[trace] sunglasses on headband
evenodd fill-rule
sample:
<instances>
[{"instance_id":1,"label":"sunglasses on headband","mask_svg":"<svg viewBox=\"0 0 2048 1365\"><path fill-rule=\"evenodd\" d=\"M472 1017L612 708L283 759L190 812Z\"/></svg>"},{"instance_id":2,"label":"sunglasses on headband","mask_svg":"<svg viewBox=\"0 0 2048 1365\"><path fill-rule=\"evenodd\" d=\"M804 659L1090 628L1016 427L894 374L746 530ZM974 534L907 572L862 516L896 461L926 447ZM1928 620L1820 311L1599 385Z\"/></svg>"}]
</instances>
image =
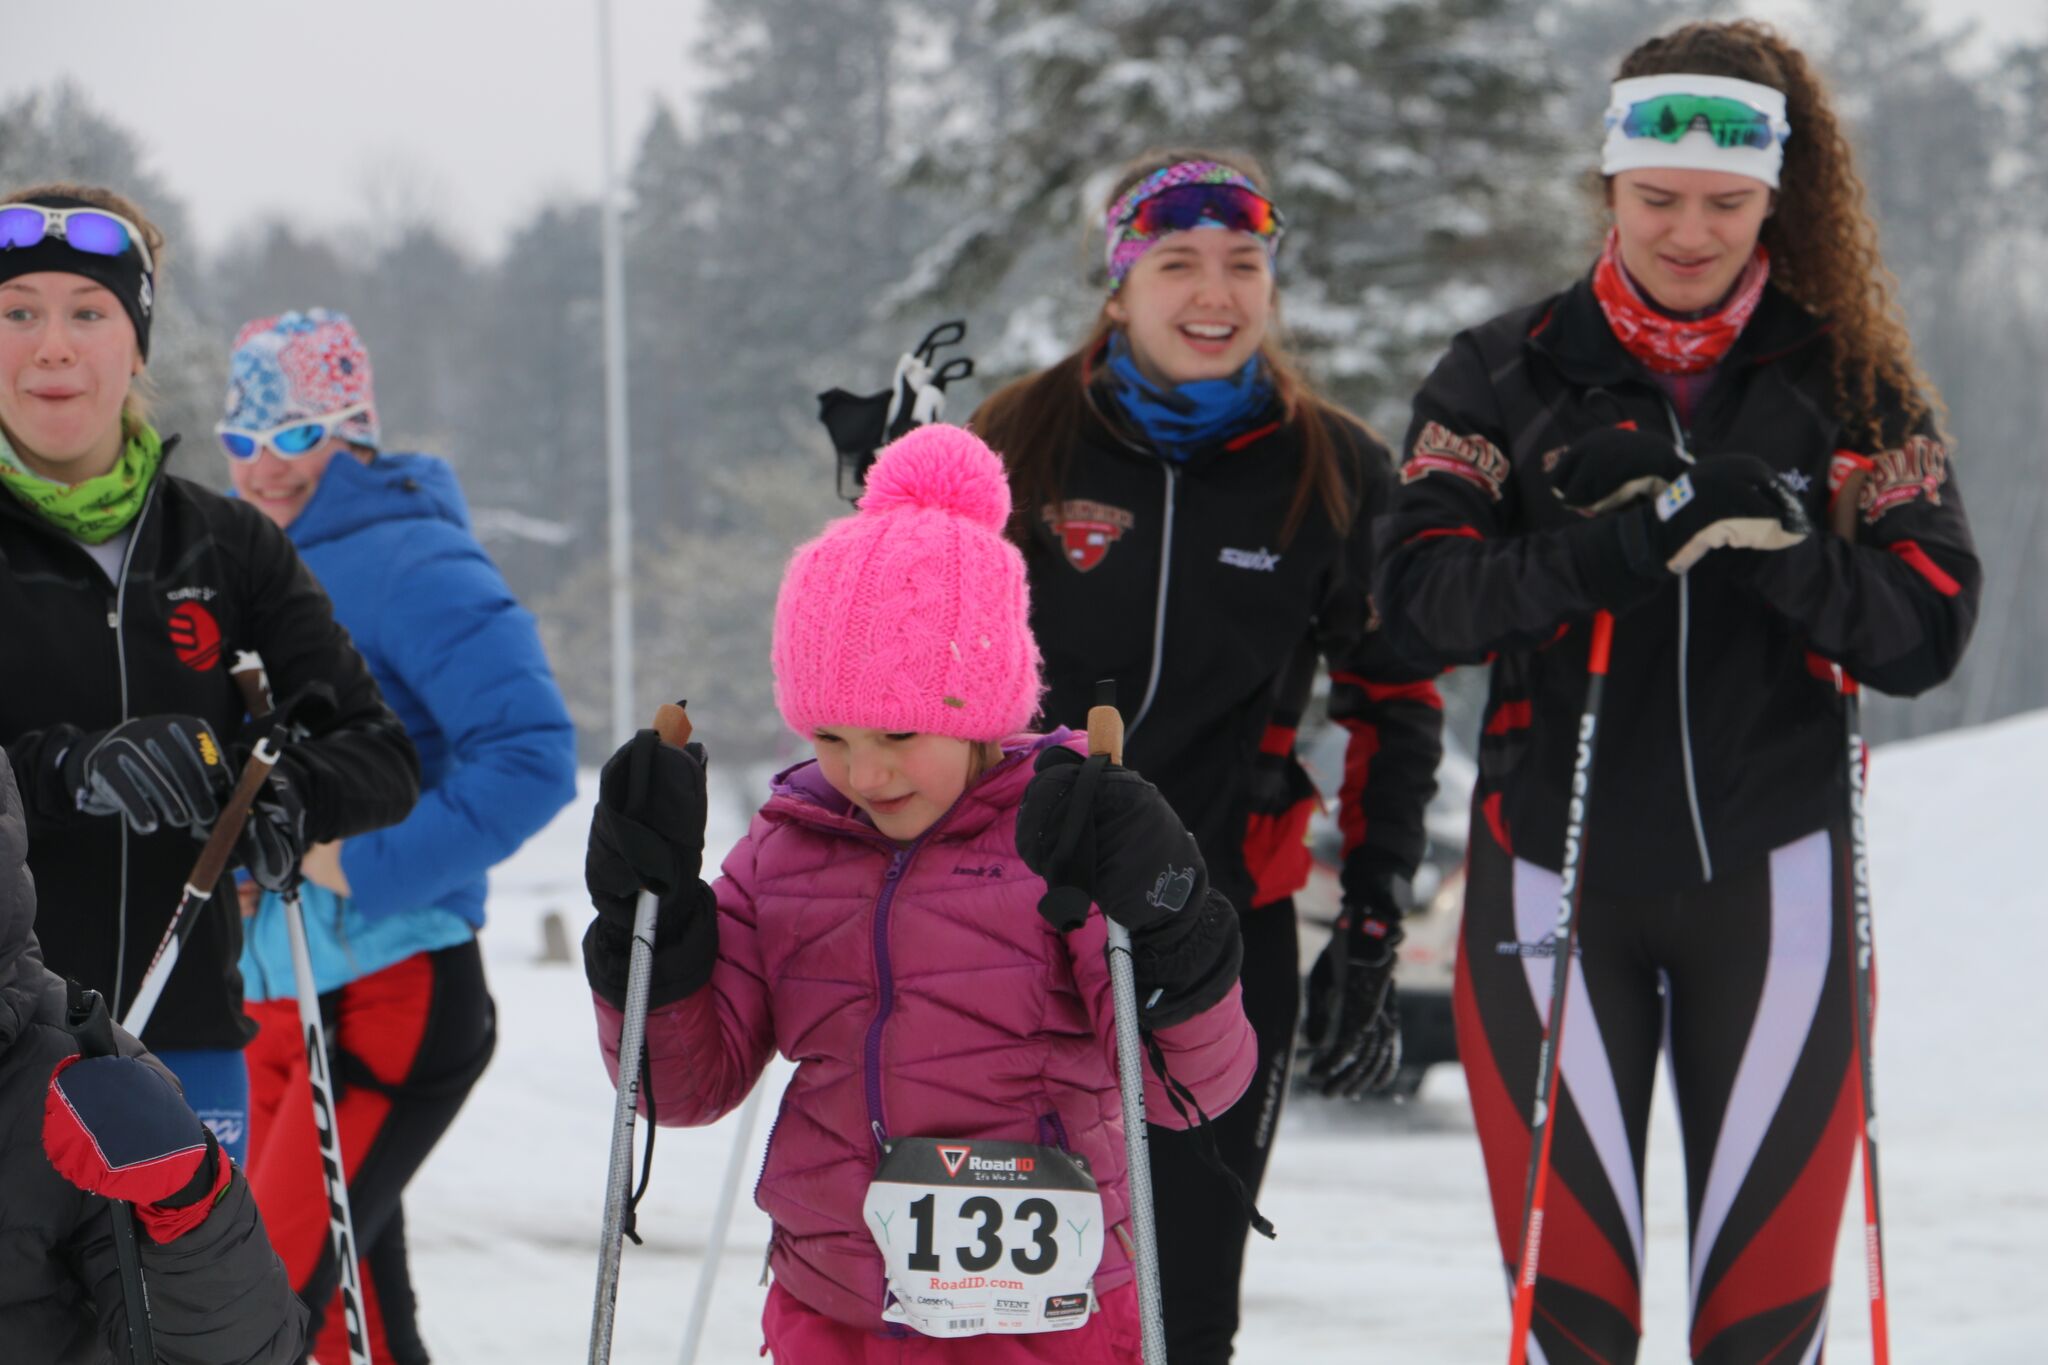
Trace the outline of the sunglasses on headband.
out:
<instances>
[{"instance_id":1,"label":"sunglasses on headband","mask_svg":"<svg viewBox=\"0 0 2048 1365\"><path fill-rule=\"evenodd\" d=\"M1284 220L1273 203L1248 188L1229 184L1187 184L1165 189L1138 203L1120 234L1127 237L1154 238L1208 224L1275 240L1284 228Z\"/></svg>"},{"instance_id":2,"label":"sunglasses on headband","mask_svg":"<svg viewBox=\"0 0 2048 1365\"><path fill-rule=\"evenodd\" d=\"M0 206L0 249L33 247L49 236L82 253L116 258L134 249L147 273L154 276L153 261L140 230L123 217L103 209L79 207L56 208L32 203Z\"/></svg>"},{"instance_id":3,"label":"sunglasses on headband","mask_svg":"<svg viewBox=\"0 0 2048 1365\"><path fill-rule=\"evenodd\" d=\"M1789 138L1790 127L1774 122L1766 112L1742 100L1724 96L1666 94L1633 103L1618 117L1610 112L1609 127L1617 123L1628 138L1651 138L1673 144L1698 127L1705 127L1720 148L1746 146L1765 151Z\"/></svg>"},{"instance_id":4,"label":"sunglasses on headband","mask_svg":"<svg viewBox=\"0 0 2048 1365\"><path fill-rule=\"evenodd\" d=\"M266 444L283 460L296 459L317 447L340 423L369 411L369 404L357 404L350 407L314 418L296 420L262 431L234 427L226 423L217 424L216 430L225 453L234 462L248 462L256 458Z\"/></svg>"}]
</instances>

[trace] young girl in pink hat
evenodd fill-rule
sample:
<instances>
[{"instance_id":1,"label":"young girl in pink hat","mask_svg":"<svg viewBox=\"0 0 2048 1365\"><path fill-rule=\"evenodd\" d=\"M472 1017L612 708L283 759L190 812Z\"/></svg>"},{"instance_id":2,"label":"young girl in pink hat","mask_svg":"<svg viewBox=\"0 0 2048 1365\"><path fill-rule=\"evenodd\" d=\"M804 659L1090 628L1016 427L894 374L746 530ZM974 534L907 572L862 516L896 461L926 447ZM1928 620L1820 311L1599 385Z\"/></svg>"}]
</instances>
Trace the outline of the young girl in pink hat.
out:
<instances>
[{"instance_id":1,"label":"young girl in pink hat","mask_svg":"<svg viewBox=\"0 0 2048 1365\"><path fill-rule=\"evenodd\" d=\"M763 1335L778 1362L1136 1362L1140 1360L1104 915L1130 927L1146 1035L1175 1085L1213 1115L1247 1088L1255 1052L1238 996L1238 926L1181 821L1148 782L1111 765L1089 803L1071 800L1083 744L1073 733L1025 734L1043 691L1021 555L1002 537L1011 502L1000 460L965 430L923 427L882 452L858 510L797 551L780 586L773 653L778 708L817 757L785 772L711 886L699 880L706 808L703 749L667 747L643 731L605 765L585 870L598 915L583 943L604 1052L615 1079L634 899L643 887L660 895L642 1108L662 1125L706 1125L739 1106L776 1050L798 1062L777 1117L756 1199L774 1221ZM1083 927L1064 935L1037 911L1051 874L1094 902ZM1146 1075L1151 1121L1185 1124L1159 1075Z\"/></svg>"}]
</instances>

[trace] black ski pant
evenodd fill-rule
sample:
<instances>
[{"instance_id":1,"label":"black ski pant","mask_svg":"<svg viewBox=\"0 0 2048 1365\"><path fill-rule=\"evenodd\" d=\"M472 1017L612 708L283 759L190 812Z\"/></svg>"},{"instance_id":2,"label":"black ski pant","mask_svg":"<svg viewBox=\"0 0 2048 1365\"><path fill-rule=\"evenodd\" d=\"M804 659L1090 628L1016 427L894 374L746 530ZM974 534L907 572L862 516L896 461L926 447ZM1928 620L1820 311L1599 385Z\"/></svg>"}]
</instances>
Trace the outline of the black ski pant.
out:
<instances>
[{"instance_id":1,"label":"black ski pant","mask_svg":"<svg viewBox=\"0 0 2048 1365\"><path fill-rule=\"evenodd\" d=\"M1529 1355L1532 1365L1626 1365L1638 1357L1645 1149L1656 1061L1666 1054L1685 1152L1690 1260L1691 1301L1689 1356L1701 1365L1818 1365L1825 1346L1831 1271L1861 1114L1854 1056L1847 841L1839 831L1817 831L1740 866L1716 866L1714 881L1673 894L1583 897L1566 1003L1552 1161ZM1560 876L1510 854L1476 817L1454 998L1460 1049L1485 1160L1509 1296L1520 1249L1535 1078L1551 993Z\"/></svg>"},{"instance_id":2,"label":"black ski pant","mask_svg":"<svg viewBox=\"0 0 2048 1365\"><path fill-rule=\"evenodd\" d=\"M1222 1365L1231 1360L1239 1316L1240 1285L1249 1221L1235 1193L1201 1156L1202 1135L1150 1125L1148 1129L1169 1359L1176 1365ZM1258 1069L1244 1098L1210 1125L1221 1159L1255 1198L1263 1180L1286 1089L1302 996L1294 903L1288 898L1245 912L1240 918L1243 939L1242 1000L1258 1044Z\"/></svg>"}]
</instances>

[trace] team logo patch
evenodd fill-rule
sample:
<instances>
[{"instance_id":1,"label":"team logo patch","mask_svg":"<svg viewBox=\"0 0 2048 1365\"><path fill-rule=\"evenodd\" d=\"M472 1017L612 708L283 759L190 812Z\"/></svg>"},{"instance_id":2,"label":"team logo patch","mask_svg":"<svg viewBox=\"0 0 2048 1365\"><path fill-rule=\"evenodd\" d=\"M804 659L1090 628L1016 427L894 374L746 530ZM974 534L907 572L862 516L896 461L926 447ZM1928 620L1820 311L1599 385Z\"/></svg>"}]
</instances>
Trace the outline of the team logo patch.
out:
<instances>
[{"instance_id":1,"label":"team logo patch","mask_svg":"<svg viewBox=\"0 0 2048 1365\"><path fill-rule=\"evenodd\" d=\"M1061 540L1067 563L1079 572L1089 572L1100 564L1113 544L1136 523L1133 515L1125 509L1088 500L1070 500L1057 504L1047 504L1041 511L1042 519Z\"/></svg>"},{"instance_id":2,"label":"team logo patch","mask_svg":"<svg viewBox=\"0 0 2048 1365\"><path fill-rule=\"evenodd\" d=\"M1859 498L1859 506L1864 522L1872 525L1896 507L1923 498L1932 506L1941 506L1940 488L1947 478L1948 455L1943 443L1924 436L1913 436L1899 449L1881 452L1872 459L1869 474Z\"/></svg>"},{"instance_id":3,"label":"team logo patch","mask_svg":"<svg viewBox=\"0 0 2048 1365\"><path fill-rule=\"evenodd\" d=\"M970 1145L950 1144L942 1144L935 1148L946 1168L948 1176L957 1176L972 1149Z\"/></svg>"},{"instance_id":4,"label":"team logo patch","mask_svg":"<svg viewBox=\"0 0 2048 1365\"><path fill-rule=\"evenodd\" d=\"M208 608L198 602L187 600L171 612L168 623L168 633L175 652L181 662L195 671L206 672L218 668L221 651L221 630L215 618Z\"/></svg>"},{"instance_id":5,"label":"team logo patch","mask_svg":"<svg viewBox=\"0 0 2048 1365\"><path fill-rule=\"evenodd\" d=\"M1499 449L1482 437L1458 435L1432 420L1418 434L1413 450L1401 471L1402 483L1412 483L1431 473L1440 473L1464 480L1487 493L1491 501L1499 501L1509 469L1508 461Z\"/></svg>"}]
</instances>

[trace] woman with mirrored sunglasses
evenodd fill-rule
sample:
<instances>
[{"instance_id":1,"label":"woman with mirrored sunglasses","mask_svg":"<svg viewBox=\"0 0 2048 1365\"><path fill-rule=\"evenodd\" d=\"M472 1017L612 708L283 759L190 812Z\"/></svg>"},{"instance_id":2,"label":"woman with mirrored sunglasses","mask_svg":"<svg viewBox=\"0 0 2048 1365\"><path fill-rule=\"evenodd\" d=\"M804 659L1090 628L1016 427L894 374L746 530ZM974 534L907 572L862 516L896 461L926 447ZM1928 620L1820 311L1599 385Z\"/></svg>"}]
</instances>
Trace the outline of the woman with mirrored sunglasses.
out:
<instances>
[{"instance_id":1,"label":"woman with mirrored sunglasses","mask_svg":"<svg viewBox=\"0 0 2048 1365\"><path fill-rule=\"evenodd\" d=\"M246 697L228 671L243 650L260 654L300 733L260 791L237 857L258 878L280 886L307 844L365 832L403 817L417 799L418 761L413 747L286 536L253 509L167 471L177 438L161 439L146 417L146 373L163 239L136 204L96 186L46 185L0 197L0 614L11 642L0 654L0 733L23 797L39 904L37 934L48 966L102 993L117 1019L126 1017L249 743L279 717L248 721ZM141 1035L183 1081L188 1099L232 1157L243 1156L248 1084L241 1051L251 1034L237 968L242 930L230 896L203 909Z\"/></svg>"},{"instance_id":2,"label":"woman with mirrored sunglasses","mask_svg":"<svg viewBox=\"0 0 2048 1365\"><path fill-rule=\"evenodd\" d=\"M1383 648L1366 590L1372 559L1371 521L1391 500L1392 466L1384 446L1352 416L1317 394L1288 357L1279 337L1274 262L1284 224L1250 158L1192 150L1146 154L1117 175L1104 211L1106 295L1088 336L1061 362L993 394L971 421L1009 465L1016 511L1011 529L1030 570L1034 628L1045 658L1047 723L1083 724L1099 678L1117 681L1131 765L1160 788L1197 837L1213 882L1241 912L1243 1002L1260 1044L1260 1070L1248 1094L1200 1136L1152 1126L1150 1140L1170 1358L1178 1365L1231 1360L1249 1215L1269 1157L1287 1082L1302 999L1293 895L1308 879L1307 825L1320 797L1293 749L1320 663L1331 671L1330 716L1350 732L1341 800L1344 919L1310 986L1321 1047L1311 1073L1326 1091L1356 1095L1387 1085L1398 1067L1399 1029L1392 980L1406 882L1423 852L1423 816L1440 754L1441 704L1429 679ZM1230 1178L1208 1165L1202 1147L1213 1137Z\"/></svg>"},{"instance_id":3,"label":"woman with mirrored sunglasses","mask_svg":"<svg viewBox=\"0 0 2048 1365\"><path fill-rule=\"evenodd\" d=\"M486 1069L497 1033L477 935L485 920L486 875L575 795L575 733L530 616L469 529L466 502L451 466L436 457L387 449L376 406L370 354L347 316L319 307L249 321L236 335L220 437L236 492L284 530L323 587L421 754L422 798L410 816L389 828L308 850L303 893L309 953L338 1073L349 1081L335 1102L365 1291L365 1331L373 1359L385 1365L421 1365L428 1360L411 1285L402 1196ZM291 1280L312 1310L315 1355L342 1361L348 1352L327 1215L327 1193L294 992L292 960L280 897L251 895L241 970L258 1035L248 1049L251 1095L249 1178Z\"/></svg>"},{"instance_id":4,"label":"woman with mirrored sunglasses","mask_svg":"<svg viewBox=\"0 0 2048 1365\"><path fill-rule=\"evenodd\" d=\"M1955 669L1975 618L1982 576L1943 432L1941 399L1914 359L1844 134L1827 93L1802 54L1764 24L1692 24L1638 46L1612 86L1601 159L1610 232L1593 269L1563 292L1459 334L1418 395L1376 593L1395 644L1425 663L1491 665L1455 997L1458 1032L1509 1284L1522 1261L1539 1053L1548 1026L1568 844L1582 850L1562 1035L1528 1359L1555 1364L1635 1360L1640 1332L1645 1144L1656 1060L1667 1055L1685 1147L1690 1219L1691 1359L1716 1365L1822 1358L1834 1253L1861 1110L1852 952L1846 680L1903 697L1937 686ZM1582 728L1595 671L1604 673L1588 774Z\"/></svg>"}]
</instances>

